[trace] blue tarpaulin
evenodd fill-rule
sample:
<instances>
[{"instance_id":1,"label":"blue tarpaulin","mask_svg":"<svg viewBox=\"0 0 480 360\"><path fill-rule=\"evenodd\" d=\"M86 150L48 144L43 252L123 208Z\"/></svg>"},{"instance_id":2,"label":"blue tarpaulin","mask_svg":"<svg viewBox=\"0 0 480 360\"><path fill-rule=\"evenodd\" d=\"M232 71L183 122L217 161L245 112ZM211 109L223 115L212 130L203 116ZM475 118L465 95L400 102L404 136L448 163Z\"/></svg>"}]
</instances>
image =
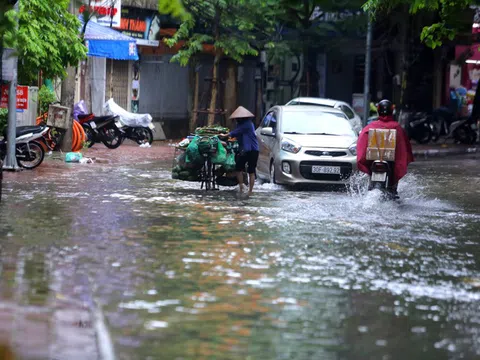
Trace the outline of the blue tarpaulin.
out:
<instances>
[{"instance_id":1,"label":"blue tarpaulin","mask_svg":"<svg viewBox=\"0 0 480 360\"><path fill-rule=\"evenodd\" d=\"M137 50L136 39L125 35L113 29L98 24L93 21L89 21L87 24L84 36L86 46L88 50L87 56L93 56L119 60L137 60L139 59ZM79 18L82 24L80 28L83 28L83 20L81 16Z\"/></svg>"}]
</instances>

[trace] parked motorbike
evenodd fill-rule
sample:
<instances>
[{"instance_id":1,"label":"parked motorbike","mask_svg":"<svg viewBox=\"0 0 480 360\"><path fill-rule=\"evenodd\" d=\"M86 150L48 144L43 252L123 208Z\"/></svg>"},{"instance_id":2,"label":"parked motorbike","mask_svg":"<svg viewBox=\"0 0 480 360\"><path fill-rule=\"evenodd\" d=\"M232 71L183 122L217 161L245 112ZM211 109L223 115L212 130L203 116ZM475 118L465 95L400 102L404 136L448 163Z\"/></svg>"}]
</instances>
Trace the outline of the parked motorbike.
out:
<instances>
[{"instance_id":1,"label":"parked motorbike","mask_svg":"<svg viewBox=\"0 0 480 360\"><path fill-rule=\"evenodd\" d=\"M129 139L134 141L140 145L146 143L152 144L153 140L153 133L152 131L154 128L153 124L150 124L151 127L133 127L127 126L123 124L119 121L115 123L120 130L122 134L122 141L125 139Z\"/></svg>"},{"instance_id":2,"label":"parked motorbike","mask_svg":"<svg viewBox=\"0 0 480 360\"><path fill-rule=\"evenodd\" d=\"M426 144L431 141L433 134L431 125L433 117L424 112L413 112L408 115L407 120L405 125L405 129L409 138L414 140L420 144Z\"/></svg>"},{"instance_id":3,"label":"parked motorbike","mask_svg":"<svg viewBox=\"0 0 480 360\"><path fill-rule=\"evenodd\" d=\"M109 99L104 105L104 113L109 115L118 116L117 126L122 133L122 137L130 139L136 142L140 145L147 142L150 144L153 142L153 131L155 131L155 127L152 122L152 118L150 114L138 114L129 112L115 103L113 99Z\"/></svg>"},{"instance_id":4,"label":"parked motorbike","mask_svg":"<svg viewBox=\"0 0 480 360\"><path fill-rule=\"evenodd\" d=\"M98 117L92 114L78 114L78 120L84 129L87 139L88 147L92 147L96 143L102 142L108 149L116 149L122 144L122 134L116 125L116 116L100 116Z\"/></svg>"},{"instance_id":5,"label":"parked motorbike","mask_svg":"<svg viewBox=\"0 0 480 360\"><path fill-rule=\"evenodd\" d=\"M453 138L456 143L467 144L473 144L477 141L478 129L478 123L470 118L464 118L451 123L450 130L446 139Z\"/></svg>"},{"instance_id":6,"label":"parked motorbike","mask_svg":"<svg viewBox=\"0 0 480 360\"><path fill-rule=\"evenodd\" d=\"M432 141L435 142L443 135L449 135L450 127L452 123L458 120L454 112L446 107L441 107L434 110L433 109L431 127L433 132Z\"/></svg>"},{"instance_id":7,"label":"parked motorbike","mask_svg":"<svg viewBox=\"0 0 480 360\"><path fill-rule=\"evenodd\" d=\"M43 162L45 154L44 148L42 146L36 139L40 139L48 132L48 128L45 126L24 126L16 128L16 152L15 154L18 165L26 169L33 169L39 166ZM7 129L4 130L4 139L0 141L0 157L4 162L7 152Z\"/></svg>"},{"instance_id":8,"label":"parked motorbike","mask_svg":"<svg viewBox=\"0 0 480 360\"><path fill-rule=\"evenodd\" d=\"M368 190L379 190L382 192L382 196L384 200L393 200L398 199L396 192L397 191L390 186L390 180L393 176L393 166L388 161L377 160L372 163L371 169L371 175Z\"/></svg>"}]
</instances>

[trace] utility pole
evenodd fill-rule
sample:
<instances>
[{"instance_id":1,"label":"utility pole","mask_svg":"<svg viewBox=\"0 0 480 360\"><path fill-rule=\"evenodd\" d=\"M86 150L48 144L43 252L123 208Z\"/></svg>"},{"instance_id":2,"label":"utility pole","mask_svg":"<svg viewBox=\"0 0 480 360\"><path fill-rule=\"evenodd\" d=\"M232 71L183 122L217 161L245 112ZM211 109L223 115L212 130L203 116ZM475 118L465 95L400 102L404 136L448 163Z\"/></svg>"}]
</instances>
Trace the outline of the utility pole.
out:
<instances>
[{"instance_id":1,"label":"utility pole","mask_svg":"<svg viewBox=\"0 0 480 360\"><path fill-rule=\"evenodd\" d=\"M368 19L368 25L366 41L366 50L365 63L364 86L364 107L363 122L363 126L367 125L370 103L370 86L371 64L371 58L372 36L372 22L371 18L370 13L367 13Z\"/></svg>"},{"instance_id":2,"label":"utility pole","mask_svg":"<svg viewBox=\"0 0 480 360\"><path fill-rule=\"evenodd\" d=\"M75 98L76 76L76 68L72 66L68 66L66 70L67 74L66 78L62 80L61 91L61 105L70 108L72 114ZM72 132L73 122L68 118L68 123L69 125L63 139L61 150L65 152L69 152L72 151ZM70 0L69 12L72 14L75 14L75 0Z\"/></svg>"},{"instance_id":3,"label":"utility pole","mask_svg":"<svg viewBox=\"0 0 480 360\"><path fill-rule=\"evenodd\" d=\"M13 64L11 77L9 86L8 109L8 122L7 145L7 154L5 160L4 169L7 170L15 171L19 169L16 159L15 153L16 145L16 106L17 98L16 94L17 86L17 73L18 59L16 54L11 54L12 58ZM14 5L14 10L17 12L16 29L18 29L18 23L19 1Z\"/></svg>"}]
</instances>

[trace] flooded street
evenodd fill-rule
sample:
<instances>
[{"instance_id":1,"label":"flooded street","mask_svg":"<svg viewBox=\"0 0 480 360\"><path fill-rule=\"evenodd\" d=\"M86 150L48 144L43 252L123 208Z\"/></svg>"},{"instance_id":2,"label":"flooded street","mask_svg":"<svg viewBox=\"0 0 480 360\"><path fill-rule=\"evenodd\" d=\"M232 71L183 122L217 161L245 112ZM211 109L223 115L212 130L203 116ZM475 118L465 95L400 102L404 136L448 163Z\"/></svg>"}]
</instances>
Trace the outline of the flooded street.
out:
<instances>
[{"instance_id":1,"label":"flooded street","mask_svg":"<svg viewBox=\"0 0 480 360\"><path fill-rule=\"evenodd\" d=\"M336 191L293 191L271 184L258 185L255 196L245 201L236 200L234 187L206 193L196 184L171 179L169 159L117 166L109 164L79 165L57 173L24 172L4 175L4 197L0 207L0 338L12 342L23 359L218 359L281 360L306 359L480 359L480 172L478 155L467 157L420 161L411 166L411 173L401 182L399 203L381 203L375 193Z\"/></svg>"}]
</instances>

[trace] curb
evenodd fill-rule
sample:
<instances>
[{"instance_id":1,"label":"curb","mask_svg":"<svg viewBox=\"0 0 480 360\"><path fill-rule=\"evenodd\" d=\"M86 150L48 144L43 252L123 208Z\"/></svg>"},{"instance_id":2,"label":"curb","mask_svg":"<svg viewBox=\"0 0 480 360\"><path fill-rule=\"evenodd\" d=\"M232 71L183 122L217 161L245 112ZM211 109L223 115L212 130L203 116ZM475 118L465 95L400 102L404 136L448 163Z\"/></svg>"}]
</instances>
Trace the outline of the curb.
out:
<instances>
[{"instance_id":1,"label":"curb","mask_svg":"<svg viewBox=\"0 0 480 360\"><path fill-rule=\"evenodd\" d=\"M413 151L414 157L422 157L426 158L433 157L445 157L459 155L469 154L480 153L480 148L476 147L472 147L468 148L438 149L418 150Z\"/></svg>"}]
</instances>

